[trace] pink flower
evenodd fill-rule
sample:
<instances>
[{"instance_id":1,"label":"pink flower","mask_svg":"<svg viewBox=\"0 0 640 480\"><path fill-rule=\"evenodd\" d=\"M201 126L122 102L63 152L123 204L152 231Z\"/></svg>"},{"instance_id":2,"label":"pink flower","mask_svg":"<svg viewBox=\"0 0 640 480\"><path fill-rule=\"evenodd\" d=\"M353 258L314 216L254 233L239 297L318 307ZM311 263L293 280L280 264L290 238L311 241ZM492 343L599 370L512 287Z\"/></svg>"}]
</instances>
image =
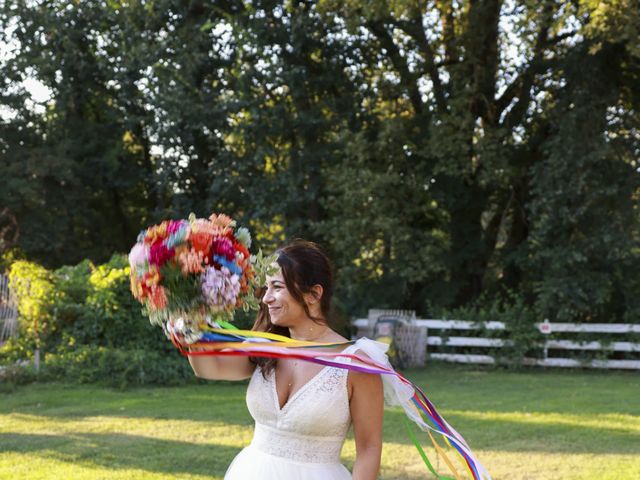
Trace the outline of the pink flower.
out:
<instances>
[{"instance_id":1,"label":"pink flower","mask_svg":"<svg viewBox=\"0 0 640 480\"><path fill-rule=\"evenodd\" d=\"M169 223L167 227L167 233L170 235L174 234L183 227L183 226L189 224L183 220L171 220L173 221L169 221Z\"/></svg>"},{"instance_id":2,"label":"pink flower","mask_svg":"<svg viewBox=\"0 0 640 480\"><path fill-rule=\"evenodd\" d=\"M168 260L173 257L175 252L174 249L168 249L162 242L158 242L153 244L150 248L149 255L149 263L161 266Z\"/></svg>"},{"instance_id":3,"label":"pink flower","mask_svg":"<svg viewBox=\"0 0 640 480\"><path fill-rule=\"evenodd\" d=\"M212 255L219 255L226 258L227 260L231 261L235 259L235 250L232 242L229 238L225 237L218 237L213 240L212 247Z\"/></svg>"},{"instance_id":4,"label":"pink flower","mask_svg":"<svg viewBox=\"0 0 640 480\"><path fill-rule=\"evenodd\" d=\"M148 261L149 249L144 245L140 243L136 243L131 250L129 254L129 261L131 268L135 268L137 266L144 265Z\"/></svg>"}]
</instances>

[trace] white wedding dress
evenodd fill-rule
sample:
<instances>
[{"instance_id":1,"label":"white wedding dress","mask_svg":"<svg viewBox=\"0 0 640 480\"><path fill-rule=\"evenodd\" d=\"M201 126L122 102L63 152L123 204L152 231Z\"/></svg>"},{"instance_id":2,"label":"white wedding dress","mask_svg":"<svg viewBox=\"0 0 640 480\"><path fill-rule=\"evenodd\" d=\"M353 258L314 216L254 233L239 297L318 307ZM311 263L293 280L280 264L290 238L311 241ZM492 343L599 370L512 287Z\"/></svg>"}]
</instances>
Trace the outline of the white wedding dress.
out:
<instances>
[{"instance_id":1,"label":"white wedding dress","mask_svg":"<svg viewBox=\"0 0 640 480\"><path fill-rule=\"evenodd\" d=\"M348 369L325 367L291 396L284 406L280 409L276 388L274 371L265 380L259 368L255 369L248 387L246 400L249 411L255 421L253 441L237 455L226 472L225 480L351 480L351 474L340 462L340 454L351 420L347 387ZM353 353L360 348L356 345L350 345L342 353ZM349 363L349 358L339 357L343 363Z\"/></svg>"}]
</instances>

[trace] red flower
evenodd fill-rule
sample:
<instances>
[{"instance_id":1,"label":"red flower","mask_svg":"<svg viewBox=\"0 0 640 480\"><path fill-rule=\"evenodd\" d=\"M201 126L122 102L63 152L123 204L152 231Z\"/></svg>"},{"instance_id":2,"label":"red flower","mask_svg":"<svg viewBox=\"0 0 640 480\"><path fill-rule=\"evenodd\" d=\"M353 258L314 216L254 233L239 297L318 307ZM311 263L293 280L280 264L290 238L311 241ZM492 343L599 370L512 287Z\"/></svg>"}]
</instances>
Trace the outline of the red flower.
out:
<instances>
[{"instance_id":1,"label":"red flower","mask_svg":"<svg viewBox=\"0 0 640 480\"><path fill-rule=\"evenodd\" d=\"M192 232L189 239L194 250L202 253L204 257L208 257L212 244L212 236L207 232L203 231L199 231L194 233Z\"/></svg>"},{"instance_id":2,"label":"red flower","mask_svg":"<svg viewBox=\"0 0 640 480\"><path fill-rule=\"evenodd\" d=\"M250 254L248 250L245 245L237 241L234 241L233 244L234 249L242 253L244 257L248 259L250 256Z\"/></svg>"}]
</instances>

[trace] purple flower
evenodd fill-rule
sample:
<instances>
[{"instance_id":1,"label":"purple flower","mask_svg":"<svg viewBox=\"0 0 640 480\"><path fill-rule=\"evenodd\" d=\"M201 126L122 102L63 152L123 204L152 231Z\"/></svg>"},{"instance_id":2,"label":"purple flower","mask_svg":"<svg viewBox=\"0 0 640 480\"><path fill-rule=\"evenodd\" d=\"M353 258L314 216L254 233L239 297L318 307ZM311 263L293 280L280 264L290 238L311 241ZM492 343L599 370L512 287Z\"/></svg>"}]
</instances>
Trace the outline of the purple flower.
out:
<instances>
[{"instance_id":1,"label":"purple flower","mask_svg":"<svg viewBox=\"0 0 640 480\"><path fill-rule=\"evenodd\" d=\"M235 306L240 290L240 277L232 273L225 266L219 270L212 267L207 267L202 277L201 283L202 293L207 303L216 310L226 310Z\"/></svg>"}]
</instances>

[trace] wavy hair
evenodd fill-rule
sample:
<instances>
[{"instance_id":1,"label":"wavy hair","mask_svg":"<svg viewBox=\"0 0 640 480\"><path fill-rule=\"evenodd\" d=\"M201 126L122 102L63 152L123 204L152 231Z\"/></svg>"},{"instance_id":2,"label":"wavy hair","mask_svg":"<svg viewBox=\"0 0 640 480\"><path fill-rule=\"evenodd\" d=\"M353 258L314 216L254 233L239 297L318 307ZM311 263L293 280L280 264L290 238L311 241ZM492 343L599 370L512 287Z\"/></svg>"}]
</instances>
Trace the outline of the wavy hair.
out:
<instances>
[{"instance_id":1,"label":"wavy hair","mask_svg":"<svg viewBox=\"0 0 640 480\"><path fill-rule=\"evenodd\" d=\"M330 325L332 314L332 300L334 288L333 279L333 270L330 260L317 243L300 239L296 239L276 250L277 262L281 269L286 287L294 300L302 306L307 316L316 323ZM290 337L289 328L275 325L271 322L267 306L261 301L259 311L252 329L258 331L273 333ZM316 285L320 285L323 291L320 301L321 317L312 316L303 296L312 292L312 288ZM250 357L250 361L260 367L264 378L277 366L277 358ZM259 292L261 300L264 296L266 288Z\"/></svg>"}]
</instances>

